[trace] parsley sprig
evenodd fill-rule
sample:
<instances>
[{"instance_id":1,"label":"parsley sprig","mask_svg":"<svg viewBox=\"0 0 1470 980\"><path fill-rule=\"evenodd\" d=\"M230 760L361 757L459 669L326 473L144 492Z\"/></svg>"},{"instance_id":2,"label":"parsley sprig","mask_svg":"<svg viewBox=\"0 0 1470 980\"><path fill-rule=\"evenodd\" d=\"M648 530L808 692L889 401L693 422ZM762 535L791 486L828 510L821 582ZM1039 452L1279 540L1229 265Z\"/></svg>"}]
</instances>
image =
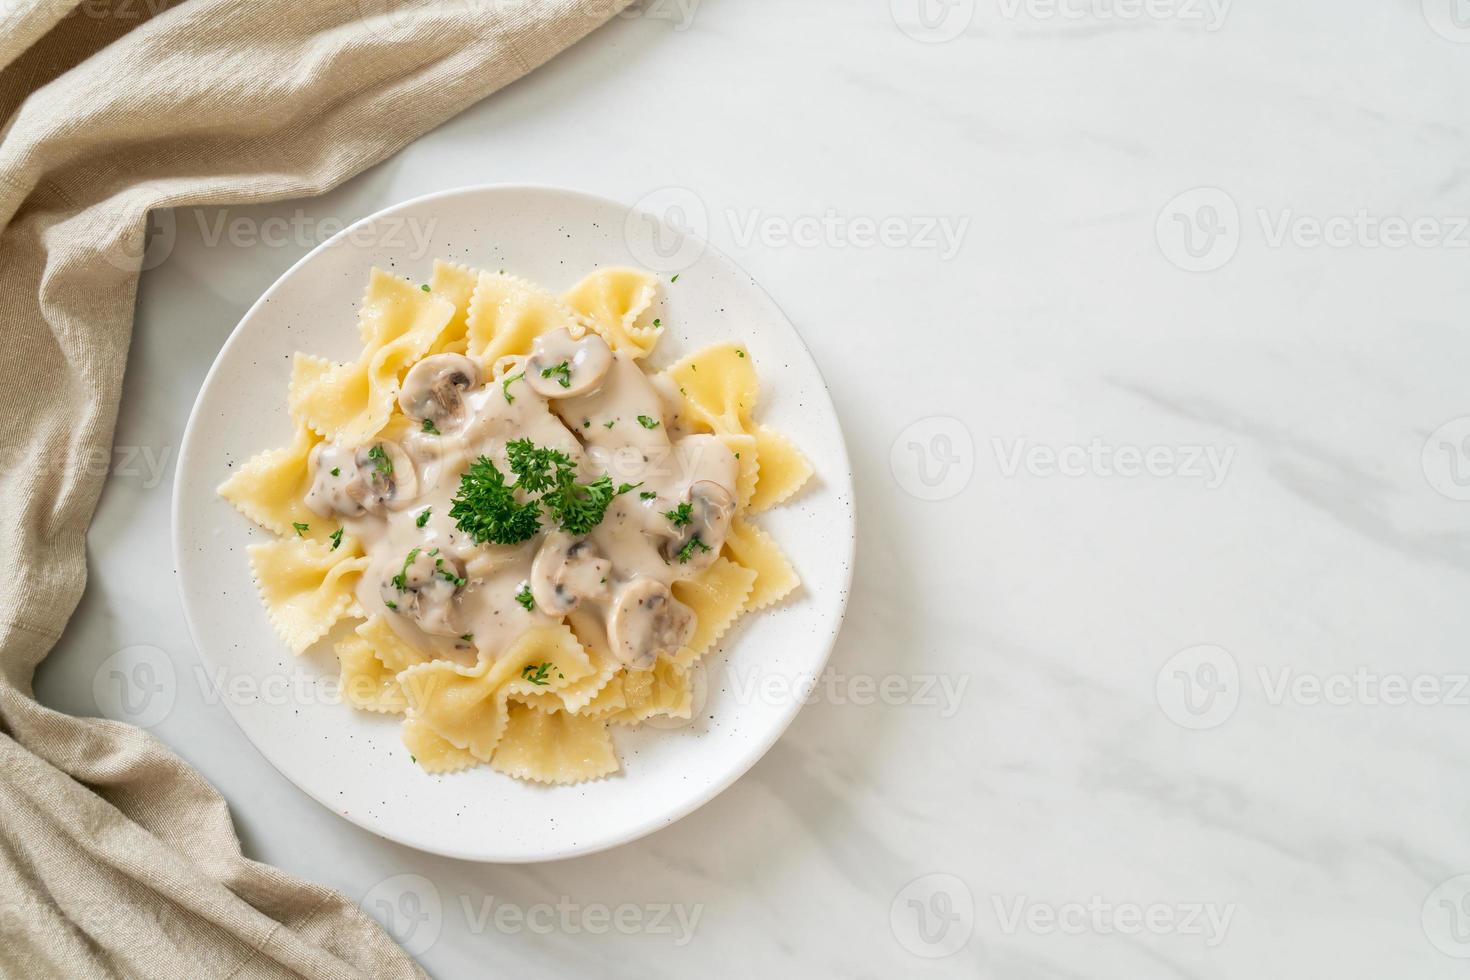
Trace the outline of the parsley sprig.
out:
<instances>
[{"instance_id":1,"label":"parsley sprig","mask_svg":"<svg viewBox=\"0 0 1470 980\"><path fill-rule=\"evenodd\" d=\"M532 537L540 528L539 505L535 500L524 502L519 501L512 486L506 483L505 477L488 457L480 456L461 477L460 486L453 500L449 515L459 529L470 535L476 543L514 544Z\"/></svg>"},{"instance_id":2,"label":"parsley sprig","mask_svg":"<svg viewBox=\"0 0 1470 980\"><path fill-rule=\"evenodd\" d=\"M549 681L549 672L554 665L548 661L535 666L528 664L523 667L521 673L522 678L538 686L545 686Z\"/></svg>"},{"instance_id":3,"label":"parsley sprig","mask_svg":"<svg viewBox=\"0 0 1470 980\"><path fill-rule=\"evenodd\" d=\"M693 555L696 548L703 552L708 552L712 549L701 540L698 535L694 535L690 540L677 554L677 560L682 564L686 563Z\"/></svg>"},{"instance_id":4,"label":"parsley sprig","mask_svg":"<svg viewBox=\"0 0 1470 980\"><path fill-rule=\"evenodd\" d=\"M408 554L399 573L391 578L391 582L398 591L402 592L407 590L407 573L409 568L417 558L420 552L419 548L415 547Z\"/></svg>"},{"instance_id":5,"label":"parsley sprig","mask_svg":"<svg viewBox=\"0 0 1470 980\"><path fill-rule=\"evenodd\" d=\"M463 476L449 516L478 543L514 544L532 537L540 528L542 509L561 529L574 536L585 535L602 520L613 497L634 488L626 483L616 487L607 473L588 483L578 481L576 463L563 451L535 445L529 438L509 441L506 448L508 466L518 481L511 485L492 460L481 455Z\"/></svg>"},{"instance_id":6,"label":"parsley sprig","mask_svg":"<svg viewBox=\"0 0 1470 980\"><path fill-rule=\"evenodd\" d=\"M394 472L393 462L387 455L382 444L378 443L369 449L367 455L369 459L373 460L378 473L384 476L392 476Z\"/></svg>"},{"instance_id":7,"label":"parsley sprig","mask_svg":"<svg viewBox=\"0 0 1470 980\"><path fill-rule=\"evenodd\" d=\"M548 368L543 369L540 373L542 378L547 378L556 377L562 388L570 388L571 384L570 377L570 367L568 361L563 361L556 365Z\"/></svg>"}]
</instances>

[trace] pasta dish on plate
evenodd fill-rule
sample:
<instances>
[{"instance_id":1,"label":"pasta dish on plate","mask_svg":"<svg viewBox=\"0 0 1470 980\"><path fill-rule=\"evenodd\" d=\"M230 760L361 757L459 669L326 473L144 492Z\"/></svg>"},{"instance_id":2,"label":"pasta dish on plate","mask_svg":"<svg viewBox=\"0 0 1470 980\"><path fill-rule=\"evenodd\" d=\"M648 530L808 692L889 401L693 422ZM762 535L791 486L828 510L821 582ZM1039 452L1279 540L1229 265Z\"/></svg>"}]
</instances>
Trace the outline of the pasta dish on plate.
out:
<instances>
[{"instance_id":1,"label":"pasta dish on plate","mask_svg":"<svg viewBox=\"0 0 1470 980\"><path fill-rule=\"evenodd\" d=\"M294 654L333 639L344 699L357 709L402 717L402 738L419 767L440 774L487 764L510 777L564 784L604 776L620 769L609 727L691 717L691 669L741 614L770 606L798 588L798 574L754 517L798 492L812 471L792 442L755 421L759 390L753 354L736 341L707 347L654 372L646 364L667 326L653 313L660 285L641 269L599 268L560 296L518 277L437 261L429 282L417 285L375 268L357 314L362 355L344 364L302 352L293 357L287 404L295 433L290 445L254 456L218 489L222 496L274 538L248 547L252 571L271 624Z\"/></svg>"}]
</instances>

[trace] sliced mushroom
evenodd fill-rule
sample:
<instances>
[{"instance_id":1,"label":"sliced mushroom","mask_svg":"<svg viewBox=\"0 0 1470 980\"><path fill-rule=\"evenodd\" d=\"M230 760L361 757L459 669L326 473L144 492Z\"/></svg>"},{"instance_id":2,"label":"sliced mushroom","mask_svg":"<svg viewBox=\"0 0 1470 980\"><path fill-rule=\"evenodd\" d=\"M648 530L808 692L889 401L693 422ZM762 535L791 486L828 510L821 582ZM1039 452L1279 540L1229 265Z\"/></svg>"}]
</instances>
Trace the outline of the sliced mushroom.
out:
<instances>
[{"instance_id":1,"label":"sliced mushroom","mask_svg":"<svg viewBox=\"0 0 1470 980\"><path fill-rule=\"evenodd\" d=\"M726 488L712 481L700 480L691 485L684 503L688 503L687 522L676 525L670 520L674 534L663 544L663 555L666 560L691 571L698 571L713 563L723 546L735 508L733 496Z\"/></svg>"},{"instance_id":2,"label":"sliced mushroom","mask_svg":"<svg viewBox=\"0 0 1470 980\"><path fill-rule=\"evenodd\" d=\"M545 538L533 562L531 572L531 590L537 605L544 611L554 615L565 615L577 607L582 600L600 597L607 593L607 580L612 570L612 563L600 555L592 541L586 538L577 538L556 530Z\"/></svg>"},{"instance_id":3,"label":"sliced mushroom","mask_svg":"<svg viewBox=\"0 0 1470 980\"><path fill-rule=\"evenodd\" d=\"M524 381L537 393L548 399L571 397L588 393L604 378L613 362L611 350L599 335L589 332L575 341L567 329L561 328L538 336L533 343L533 351L526 363Z\"/></svg>"},{"instance_id":4,"label":"sliced mushroom","mask_svg":"<svg viewBox=\"0 0 1470 980\"><path fill-rule=\"evenodd\" d=\"M462 393L478 386L481 381L479 366L472 360L462 354L447 353L429 356L416 363L405 377L397 399L405 415L417 420L430 422L440 431L458 427L467 417Z\"/></svg>"},{"instance_id":5,"label":"sliced mushroom","mask_svg":"<svg viewBox=\"0 0 1470 980\"><path fill-rule=\"evenodd\" d=\"M416 548L407 555L403 564L395 574L384 579L380 586L380 597L389 609L412 620L428 634L460 637L464 632L457 598L466 582L460 562L435 550Z\"/></svg>"},{"instance_id":6,"label":"sliced mushroom","mask_svg":"<svg viewBox=\"0 0 1470 980\"><path fill-rule=\"evenodd\" d=\"M319 516L325 517L335 513L351 516L360 516L365 510L360 489L353 490L354 481L360 483L353 451L331 443L323 442L314 447L310 456L310 466L312 473L312 485L305 497L306 506Z\"/></svg>"},{"instance_id":7,"label":"sliced mushroom","mask_svg":"<svg viewBox=\"0 0 1470 980\"><path fill-rule=\"evenodd\" d=\"M381 507L396 510L409 506L417 496L419 488L416 468L410 456L398 443L384 440L361 448L355 453L355 462L360 479L348 485L348 493L359 499L368 510L375 510Z\"/></svg>"},{"instance_id":8,"label":"sliced mushroom","mask_svg":"<svg viewBox=\"0 0 1470 980\"><path fill-rule=\"evenodd\" d=\"M625 585L618 594L608 620L609 641L614 655L629 668L640 670L651 669L659 655L671 655L687 644L695 630L695 616L692 610L674 597L668 586L652 578L639 577Z\"/></svg>"},{"instance_id":9,"label":"sliced mushroom","mask_svg":"<svg viewBox=\"0 0 1470 980\"><path fill-rule=\"evenodd\" d=\"M359 516L365 512L406 506L419 491L416 470L407 453L395 443L386 441L354 449L323 442L312 450L313 483L305 498L308 508L322 516L338 513L348 516Z\"/></svg>"}]
</instances>

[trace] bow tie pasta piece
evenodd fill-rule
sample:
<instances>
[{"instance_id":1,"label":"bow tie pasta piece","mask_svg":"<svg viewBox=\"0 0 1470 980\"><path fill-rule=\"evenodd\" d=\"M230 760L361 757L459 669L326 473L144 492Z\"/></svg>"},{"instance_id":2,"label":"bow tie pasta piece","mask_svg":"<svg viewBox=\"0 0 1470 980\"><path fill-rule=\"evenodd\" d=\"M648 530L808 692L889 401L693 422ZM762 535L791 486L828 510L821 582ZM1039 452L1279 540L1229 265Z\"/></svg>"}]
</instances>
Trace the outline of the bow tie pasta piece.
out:
<instances>
[{"instance_id":1,"label":"bow tie pasta piece","mask_svg":"<svg viewBox=\"0 0 1470 980\"><path fill-rule=\"evenodd\" d=\"M557 690L594 672L586 652L568 627L563 625L529 629L498 657L468 668L443 659L411 667L399 673L399 680L409 699L412 716L457 748L465 749L481 761L489 761L503 732L507 717L507 703L511 695L533 695L543 689Z\"/></svg>"},{"instance_id":2,"label":"bow tie pasta piece","mask_svg":"<svg viewBox=\"0 0 1470 980\"><path fill-rule=\"evenodd\" d=\"M453 320L456 310L452 302L405 280L374 267L370 274L369 284L361 301L358 318L359 330L363 343L365 360L381 349L410 338L423 341L414 359L423 356Z\"/></svg>"},{"instance_id":3,"label":"bow tie pasta piece","mask_svg":"<svg viewBox=\"0 0 1470 980\"><path fill-rule=\"evenodd\" d=\"M742 345L727 343L705 348L669 366L661 374L683 399L682 418L715 433L747 433L751 427L751 414L755 408L759 394L759 383L751 359Z\"/></svg>"},{"instance_id":4,"label":"bow tie pasta piece","mask_svg":"<svg viewBox=\"0 0 1470 980\"><path fill-rule=\"evenodd\" d=\"M528 354L536 337L559 328L566 328L575 340L585 333L572 311L553 295L542 288L515 276L480 273L471 304L468 319L467 354L489 369L503 356Z\"/></svg>"},{"instance_id":5,"label":"bow tie pasta piece","mask_svg":"<svg viewBox=\"0 0 1470 980\"><path fill-rule=\"evenodd\" d=\"M511 776L543 783L566 784L597 778L618 771L619 765L605 720L576 715L566 711L542 712L523 704L510 703L505 732L491 762L492 768Z\"/></svg>"},{"instance_id":6,"label":"bow tie pasta piece","mask_svg":"<svg viewBox=\"0 0 1470 980\"><path fill-rule=\"evenodd\" d=\"M639 269L616 267L596 271L587 276L563 295L563 302L575 312L583 323L602 336L612 350L635 359L644 357L652 351L660 334L660 329L651 323L639 323L640 319L646 319L657 294L657 282L652 275Z\"/></svg>"},{"instance_id":7,"label":"bow tie pasta piece","mask_svg":"<svg viewBox=\"0 0 1470 980\"><path fill-rule=\"evenodd\" d=\"M771 536L761 529L738 518L732 522L725 541L726 552L738 565L755 573L754 584L746 599L743 611L760 610L785 597L799 585L800 579Z\"/></svg>"},{"instance_id":8,"label":"bow tie pasta piece","mask_svg":"<svg viewBox=\"0 0 1470 980\"><path fill-rule=\"evenodd\" d=\"M598 696L622 666L609 649L606 627L600 617L585 608L579 607L568 614L567 621L578 641L582 643L593 672L556 690L542 690L519 697L520 701L530 707L545 711L564 710L576 713L581 711Z\"/></svg>"},{"instance_id":9,"label":"bow tie pasta piece","mask_svg":"<svg viewBox=\"0 0 1470 980\"><path fill-rule=\"evenodd\" d=\"M407 709L407 699L396 679L396 673L375 655L373 646L358 633L352 633L342 638L334 647L339 663L339 674L342 693L348 703L358 708L375 713L400 714Z\"/></svg>"},{"instance_id":10,"label":"bow tie pasta piece","mask_svg":"<svg viewBox=\"0 0 1470 980\"><path fill-rule=\"evenodd\" d=\"M481 761L467 751L456 747L438 735L416 718L408 718L401 727L401 738L416 763L429 773L434 774L458 772L481 765Z\"/></svg>"},{"instance_id":11,"label":"bow tie pasta piece","mask_svg":"<svg viewBox=\"0 0 1470 980\"><path fill-rule=\"evenodd\" d=\"M465 353L467 346L467 330L469 313L472 299L481 272L459 264L436 259L429 284L431 294L452 303L455 312L430 349L429 354L448 353Z\"/></svg>"},{"instance_id":12,"label":"bow tie pasta piece","mask_svg":"<svg viewBox=\"0 0 1470 980\"><path fill-rule=\"evenodd\" d=\"M355 632L370 648L378 660L395 674L411 666L427 662L431 657L416 649L400 637L382 615L375 614L370 618L357 626Z\"/></svg>"},{"instance_id":13,"label":"bow tie pasta piece","mask_svg":"<svg viewBox=\"0 0 1470 980\"><path fill-rule=\"evenodd\" d=\"M760 468L758 446L756 436L740 433L722 433L718 437L735 455L737 466L736 493L736 504L737 512L742 512L749 509L759 481Z\"/></svg>"},{"instance_id":14,"label":"bow tie pasta piece","mask_svg":"<svg viewBox=\"0 0 1470 980\"><path fill-rule=\"evenodd\" d=\"M247 549L253 575L272 624L293 653L300 654L332 629L340 619L357 614L353 588L368 563L356 539L344 539L339 549L334 549L323 543L304 538L283 538L274 541L251 545Z\"/></svg>"},{"instance_id":15,"label":"bow tie pasta piece","mask_svg":"<svg viewBox=\"0 0 1470 980\"><path fill-rule=\"evenodd\" d=\"M403 374L429 351L456 313L454 304L375 268L360 314L360 325L366 347L358 361L324 367L320 358L298 354L291 385L291 406L312 429L339 443L351 445L365 442L380 430L392 414Z\"/></svg>"},{"instance_id":16,"label":"bow tie pasta piece","mask_svg":"<svg viewBox=\"0 0 1470 980\"><path fill-rule=\"evenodd\" d=\"M677 654L676 661L680 667L686 667L700 658L723 634L741 613L757 577L756 571L738 565L726 558L720 557L693 578L676 582L671 587L676 598L690 608L696 614L696 627L688 645Z\"/></svg>"},{"instance_id":17,"label":"bow tie pasta piece","mask_svg":"<svg viewBox=\"0 0 1470 980\"><path fill-rule=\"evenodd\" d=\"M319 519L305 504L305 496L311 485L308 463L309 454L321 439L305 425L300 425L290 446L263 452L253 457L218 488L218 493L255 523L280 535L294 535L298 525L306 526L311 537L322 541L333 529L333 523Z\"/></svg>"},{"instance_id":18,"label":"bow tie pasta piece","mask_svg":"<svg viewBox=\"0 0 1470 980\"><path fill-rule=\"evenodd\" d=\"M790 440L780 433L761 425L755 428L756 456L759 462L759 473L749 505L750 512L756 513L786 501L798 492L812 475L811 465Z\"/></svg>"},{"instance_id":19,"label":"bow tie pasta piece","mask_svg":"<svg viewBox=\"0 0 1470 980\"><path fill-rule=\"evenodd\" d=\"M636 725L651 717L662 716L679 719L689 719L692 708L692 689L688 672L671 658L659 657L652 670L640 671L623 669L612 682L620 687L626 707L608 718L611 723L621 725Z\"/></svg>"},{"instance_id":20,"label":"bow tie pasta piece","mask_svg":"<svg viewBox=\"0 0 1470 980\"><path fill-rule=\"evenodd\" d=\"M624 710L628 706L620 679L621 668L619 664L614 670L608 682L604 684L594 697L574 713L584 717L607 718Z\"/></svg>"}]
</instances>

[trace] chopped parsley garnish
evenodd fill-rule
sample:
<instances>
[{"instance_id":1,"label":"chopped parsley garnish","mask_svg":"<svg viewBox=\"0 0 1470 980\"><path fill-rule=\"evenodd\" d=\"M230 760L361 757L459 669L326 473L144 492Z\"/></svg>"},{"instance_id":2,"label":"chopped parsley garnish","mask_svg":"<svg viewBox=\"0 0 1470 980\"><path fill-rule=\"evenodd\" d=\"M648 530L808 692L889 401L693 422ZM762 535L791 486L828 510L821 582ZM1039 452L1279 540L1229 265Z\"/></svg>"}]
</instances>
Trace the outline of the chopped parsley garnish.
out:
<instances>
[{"instance_id":1,"label":"chopped parsley garnish","mask_svg":"<svg viewBox=\"0 0 1470 980\"><path fill-rule=\"evenodd\" d=\"M511 469L519 478L518 487L529 492L542 491L553 485L561 471L573 469L574 465L570 457L562 451L536 446L528 437L509 441L506 445L507 458Z\"/></svg>"},{"instance_id":2,"label":"chopped parsley garnish","mask_svg":"<svg viewBox=\"0 0 1470 980\"><path fill-rule=\"evenodd\" d=\"M445 580L449 582L457 588L463 587L466 583L468 579L456 575L451 571L442 567L442 559L437 563L436 570Z\"/></svg>"},{"instance_id":3,"label":"chopped parsley garnish","mask_svg":"<svg viewBox=\"0 0 1470 980\"><path fill-rule=\"evenodd\" d=\"M539 665L533 666L528 664L523 667L521 673L522 678L527 680L536 685L543 686L547 684L549 680L548 674L554 665L549 662L544 662Z\"/></svg>"},{"instance_id":4,"label":"chopped parsley garnish","mask_svg":"<svg viewBox=\"0 0 1470 980\"><path fill-rule=\"evenodd\" d=\"M611 478L606 474L591 483L579 484L572 475L564 471L556 488L542 496L542 500L551 515L566 532L576 536L584 535L601 522L615 493Z\"/></svg>"},{"instance_id":5,"label":"chopped parsley garnish","mask_svg":"<svg viewBox=\"0 0 1470 980\"><path fill-rule=\"evenodd\" d=\"M340 467L334 467L330 472L332 476L336 477L340 476Z\"/></svg>"},{"instance_id":6,"label":"chopped parsley garnish","mask_svg":"<svg viewBox=\"0 0 1470 980\"><path fill-rule=\"evenodd\" d=\"M343 528L338 527L329 537L332 542L331 550L335 550L341 545L343 533Z\"/></svg>"},{"instance_id":7,"label":"chopped parsley garnish","mask_svg":"<svg viewBox=\"0 0 1470 980\"><path fill-rule=\"evenodd\" d=\"M702 542L696 534L677 554L677 560L682 564L687 562L693 555L696 548L703 552L708 552L711 550L709 546Z\"/></svg>"},{"instance_id":8,"label":"chopped parsley garnish","mask_svg":"<svg viewBox=\"0 0 1470 980\"><path fill-rule=\"evenodd\" d=\"M509 393L508 386L512 383L524 377L524 371L508 376L502 382L503 395L507 404L511 404L515 401L514 396Z\"/></svg>"},{"instance_id":9,"label":"chopped parsley garnish","mask_svg":"<svg viewBox=\"0 0 1470 980\"><path fill-rule=\"evenodd\" d=\"M567 533L583 536L604 519L607 507L617 492L607 473L589 483L578 482L576 463L563 451L536 446L529 438L509 441L506 446L508 465L518 481L511 486L493 462L482 455L464 474L450 514L460 528L480 543L513 544L531 537L540 528L541 508ZM516 493L541 495L524 502Z\"/></svg>"},{"instance_id":10,"label":"chopped parsley garnish","mask_svg":"<svg viewBox=\"0 0 1470 980\"><path fill-rule=\"evenodd\" d=\"M397 605L394 601L389 600L385 601L385 606L391 610L397 611Z\"/></svg>"},{"instance_id":11,"label":"chopped parsley garnish","mask_svg":"<svg viewBox=\"0 0 1470 980\"><path fill-rule=\"evenodd\" d=\"M656 428L660 425L659 421L645 415L640 415L636 417L638 422L643 428L651 430Z\"/></svg>"},{"instance_id":12,"label":"chopped parsley garnish","mask_svg":"<svg viewBox=\"0 0 1470 980\"><path fill-rule=\"evenodd\" d=\"M292 525L298 536L303 536L309 529L309 523L292 522Z\"/></svg>"},{"instance_id":13,"label":"chopped parsley garnish","mask_svg":"<svg viewBox=\"0 0 1470 980\"><path fill-rule=\"evenodd\" d=\"M385 452L382 444L378 443L369 449L367 455L369 459L373 460L377 471L384 476L392 476L394 470L392 461Z\"/></svg>"},{"instance_id":14,"label":"chopped parsley garnish","mask_svg":"<svg viewBox=\"0 0 1470 980\"><path fill-rule=\"evenodd\" d=\"M643 485L643 481L638 482L640 483L634 484L624 483L620 484L616 492L618 496L638 488Z\"/></svg>"},{"instance_id":15,"label":"chopped parsley garnish","mask_svg":"<svg viewBox=\"0 0 1470 980\"><path fill-rule=\"evenodd\" d=\"M654 491L644 491L639 494L641 500L652 500L657 497L657 493Z\"/></svg>"},{"instance_id":16,"label":"chopped parsley garnish","mask_svg":"<svg viewBox=\"0 0 1470 980\"><path fill-rule=\"evenodd\" d=\"M429 284L422 284L420 288L426 293L431 291Z\"/></svg>"},{"instance_id":17,"label":"chopped parsley garnish","mask_svg":"<svg viewBox=\"0 0 1470 980\"><path fill-rule=\"evenodd\" d=\"M524 607L528 612L533 610L535 605L535 600L528 584L523 584L520 590L515 596L516 601Z\"/></svg>"},{"instance_id":18,"label":"chopped parsley garnish","mask_svg":"<svg viewBox=\"0 0 1470 980\"><path fill-rule=\"evenodd\" d=\"M568 361L564 361L554 366L543 369L540 373L543 378L547 378L556 377L560 385L564 388L570 388L571 384L570 379L570 369Z\"/></svg>"},{"instance_id":19,"label":"chopped parsley garnish","mask_svg":"<svg viewBox=\"0 0 1470 980\"><path fill-rule=\"evenodd\" d=\"M745 351L736 349L738 350L736 352L738 357L743 359L745 356Z\"/></svg>"},{"instance_id":20,"label":"chopped parsley garnish","mask_svg":"<svg viewBox=\"0 0 1470 980\"><path fill-rule=\"evenodd\" d=\"M473 642L474 638L474 633L467 633L460 636L460 640L467 642Z\"/></svg>"},{"instance_id":21,"label":"chopped parsley garnish","mask_svg":"<svg viewBox=\"0 0 1470 980\"><path fill-rule=\"evenodd\" d=\"M425 508L417 517L415 520L415 526L422 529L430 518L432 509L432 508Z\"/></svg>"},{"instance_id":22,"label":"chopped parsley garnish","mask_svg":"<svg viewBox=\"0 0 1470 980\"><path fill-rule=\"evenodd\" d=\"M692 521L691 510L691 504L687 501L679 504L674 509L664 513L664 516L668 518L676 527L682 527L687 525Z\"/></svg>"},{"instance_id":23,"label":"chopped parsley garnish","mask_svg":"<svg viewBox=\"0 0 1470 980\"><path fill-rule=\"evenodd\" d=\"M652 323L653 327L657 328L661 327L661 318L655 318Z\"/></svg>"},{"instance_id":24,"label":"chopped parsley garnish","mask_svg":"<svg viewBox=\"0 0 1470 980\"><path fill-rule=\"evenodd\" d=\"M514 544L531 538L540 528L539 507L536 501L519 502L513 487L507 484L504 476L488 457L480 456L463 475L449 514L459 529L470 535L476 543Z\"/></svg>"},{"instance_id":25,"label":"chopped parsley garnish","mask_svg":"<svg viewBox=\"0 0 1470 980\"><path fill-rule=\"evenodd\" d=\"M675 273L672 277L670 281L672 283L677 282L678 278L679 278L679 274Z\"/></svg>"},{"instance_id":26,"label":"chopped parsley garnish","mask_svg":"<svg viewBox=\"0 0 1470 980\"><path fill-rule=\"evenodd\" d=\"M437 435L441 434L432 419L423 419L421 431L425 433Z\"/></svg>"},{"instance_id":27,"label":"chopped parsley garnish","mask_svg":"<svg viewBox=\"0 0 1470 980\"><path fill-rule=\"evenodd\" d=\"M604 423L604 427L610 430L616 423L616 419L610 420Z\"/></svg>"},{"instance_id":28,"label":"chopped parsley garnish","mask_svg":"<svg viewBox=\"0 0 1470 980\"><path fill-rule=\"evenodd\" d=\"M415 547L408 554L399 573L390 580L396 589L401 592L407 591L407 572L409 568L416 559L420 552L419 548Z\"/></svg>"}]
</instances>

